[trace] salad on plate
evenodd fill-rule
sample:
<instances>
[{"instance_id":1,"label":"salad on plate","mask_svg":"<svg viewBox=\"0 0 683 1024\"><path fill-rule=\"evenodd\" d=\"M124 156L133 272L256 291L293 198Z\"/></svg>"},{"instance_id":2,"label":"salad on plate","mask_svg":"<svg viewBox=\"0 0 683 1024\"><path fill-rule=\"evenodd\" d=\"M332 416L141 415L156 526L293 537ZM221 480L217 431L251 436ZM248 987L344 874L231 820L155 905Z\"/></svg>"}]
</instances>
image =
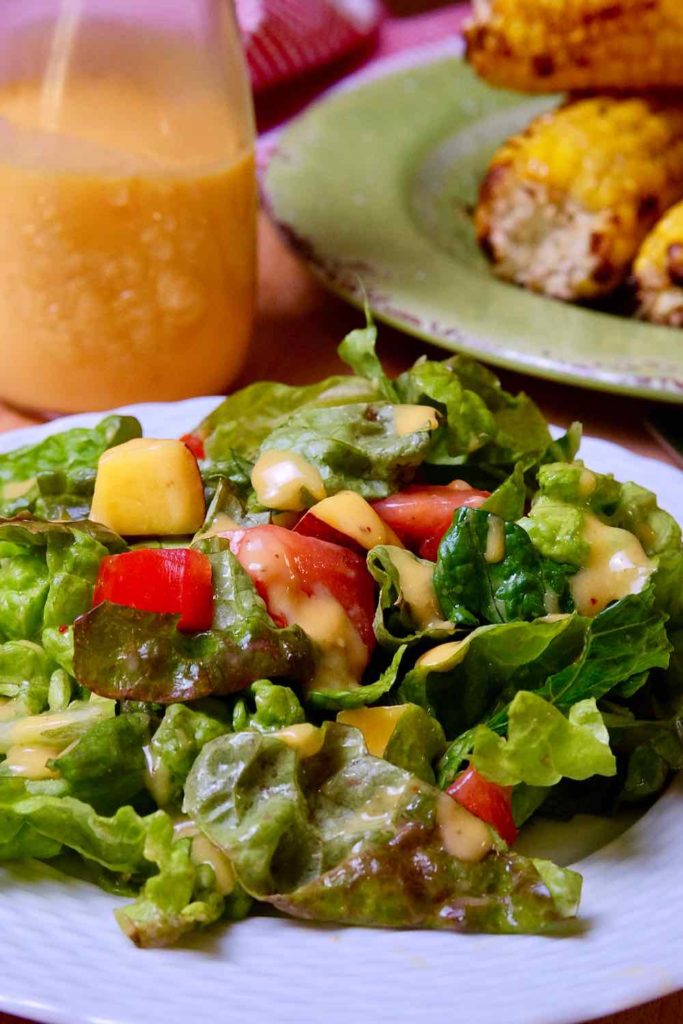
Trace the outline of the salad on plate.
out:
<instances>
[{"instance_id":1,"label":"salad on plate","mask_svg":"<svg viewBox=\"0 0 683 1024\"><path fill-rule=\"evenodd\" d=\"M111 414L93 429L73 428L0 457L0 860L35 858L118 895L118 925L139 946L171 945L198 929L268 909L319 922L501 933L560 933L573 929L582 880L574 870L514 851L518 830L537 815L604 814L653 799L683 762L683 553L680 528L648 489L595 472L578 459L580 426L556 438L530 398L507 393L490 371L461 355L442 362L423 359L391 381L375 355L375 327L371 323L345 337L339 352L353 372L301 387L261 381L231 395L184 438L144 438L135 417Z\"/></svg>"}]
</instances>

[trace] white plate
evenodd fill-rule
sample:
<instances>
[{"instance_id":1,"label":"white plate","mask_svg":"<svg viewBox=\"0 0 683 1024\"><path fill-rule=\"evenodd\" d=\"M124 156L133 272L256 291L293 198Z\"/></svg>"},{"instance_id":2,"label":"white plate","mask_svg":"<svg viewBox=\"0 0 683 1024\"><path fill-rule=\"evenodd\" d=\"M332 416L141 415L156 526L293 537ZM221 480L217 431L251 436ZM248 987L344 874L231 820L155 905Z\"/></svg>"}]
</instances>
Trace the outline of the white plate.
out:
<instances>
[{"instance_id":1,"label":"white plate","mask_svg":"<svg viewBox=\"0 0 683 1024\"><path fill-rule=\"evenodd\" d=\"M681 777L636 825L578 865L584 876L583 934L564 939L483 936L320 927L272 917L254 917L231 928L219 928L183 948L141 951L127 942L111 915L118 901L93 887L61 876L49 868L27 864L0 870L0 1007L53 1024L193 1024L200 1021L242 1024L401 1024L431 1019L481 1024L571 1024L625 1008L683 987L683 890L680 879L683 856L683 781ZM683 520L683 475L674 468L589 437L581 452L590 467L652 487L671 512ZM219 400L202 397L171 405L132 406L150 435L177 436L196 424ZM71 425L92 425L102 414L88 414L0 435L0 450L7 450Z\"/></svg>"}]
</instances>

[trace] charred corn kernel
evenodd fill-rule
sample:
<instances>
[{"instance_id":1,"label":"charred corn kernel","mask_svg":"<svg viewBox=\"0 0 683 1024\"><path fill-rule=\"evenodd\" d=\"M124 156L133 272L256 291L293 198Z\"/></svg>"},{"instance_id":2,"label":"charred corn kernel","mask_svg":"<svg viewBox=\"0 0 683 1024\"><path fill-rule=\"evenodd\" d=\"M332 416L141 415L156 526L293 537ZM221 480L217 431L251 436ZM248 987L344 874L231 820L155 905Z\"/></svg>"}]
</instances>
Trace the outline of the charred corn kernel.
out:
<instances>
[{"instance_id":1,"label":"charred corn kernel","mask_svg":"<svg viewBox=\"0 0 683 1024\"><path fill-rule=\"evenodd\" d=\"M534 120L523 133L507 141L496 153L484 180L475 217L478 238L500 276L562 299L585 299L609 293L625 279L639 246L660 214L683 196L683 104L641 97L592 97L571 102Z\"/></svg>"},{"instance_id":2,"label":"charred corn kernel","mask_svg":"<svg viewBox=\"0 0 683 1024\"><path fill-rule=\"evenodd\" d=\"M517 0L474 0L472 19L466 29L467 57L477 72L493 85L530 92L624 89L630 91L683 86L683 3L678 0Z\"/></svg>"},{"instance_id":3,"label":"charred corn kernel","mask_svg":"<svg viewBox=\"0 0 683 1024\"><path fill-rule=\"evenodd\" d=\"M683 203L678 203L661 219L644 241L634 264L634 273L638 294L640 315L656 323L683 327Z\"/></svg>"}]
</instances>

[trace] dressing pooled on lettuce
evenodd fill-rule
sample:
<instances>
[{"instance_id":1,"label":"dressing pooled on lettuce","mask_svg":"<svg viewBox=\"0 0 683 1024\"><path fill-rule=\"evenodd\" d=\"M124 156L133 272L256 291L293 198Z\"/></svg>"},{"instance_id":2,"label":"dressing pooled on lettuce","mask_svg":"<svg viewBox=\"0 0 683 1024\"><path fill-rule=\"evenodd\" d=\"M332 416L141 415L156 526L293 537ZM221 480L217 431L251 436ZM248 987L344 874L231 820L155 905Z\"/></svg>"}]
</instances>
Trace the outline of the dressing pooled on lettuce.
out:
<instances>
[{"instance_id":1,"label":"dressing pooled on lettuce","mask_svg":"<svg viewBox=\"0 0 683 1024\"><path fill-rule=\"evenodd\" d=\"M354 373L299 387L263 381L234 393L182 439L149 439L133 417L108 416L95 428L69 430L0 457L0 859L36 858L115 893L121 901L116 917L124 933L140 946L163 946L220 921L238 921L262 904L310 921L500 933L561 933L572 928L582 882L577 872L514 852L519 827L538 814L606 813L654 798L683 760L683 555L680 529L647 489L593 472L577 459L580 427L555 440L532 400L507 393L492 373L469 359L421 360L394 380L387 379L375 354L375 328L370 324L346 337L339 351Z\"/></svg>"}]
</instances>

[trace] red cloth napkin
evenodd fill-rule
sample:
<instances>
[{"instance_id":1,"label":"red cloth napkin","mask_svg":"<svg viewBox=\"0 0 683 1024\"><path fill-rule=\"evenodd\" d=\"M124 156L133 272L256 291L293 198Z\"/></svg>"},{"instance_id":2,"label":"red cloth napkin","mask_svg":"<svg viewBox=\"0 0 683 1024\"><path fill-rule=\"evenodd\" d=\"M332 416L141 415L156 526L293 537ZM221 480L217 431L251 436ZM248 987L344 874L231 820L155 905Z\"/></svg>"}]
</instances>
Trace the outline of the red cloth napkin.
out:
<instances>
[{"instance_id":1,"label":"red cloth napkin","mask_svg":"<svg viewBox=\"0 0 683 1024\"><path fill-rule=\"evenodd\" d=\"M259 92L346 56L373 39L383 15L381 0L237 0L236 7L245 42L246 53L255 92Z\"/></svg>"}]
</instances>

